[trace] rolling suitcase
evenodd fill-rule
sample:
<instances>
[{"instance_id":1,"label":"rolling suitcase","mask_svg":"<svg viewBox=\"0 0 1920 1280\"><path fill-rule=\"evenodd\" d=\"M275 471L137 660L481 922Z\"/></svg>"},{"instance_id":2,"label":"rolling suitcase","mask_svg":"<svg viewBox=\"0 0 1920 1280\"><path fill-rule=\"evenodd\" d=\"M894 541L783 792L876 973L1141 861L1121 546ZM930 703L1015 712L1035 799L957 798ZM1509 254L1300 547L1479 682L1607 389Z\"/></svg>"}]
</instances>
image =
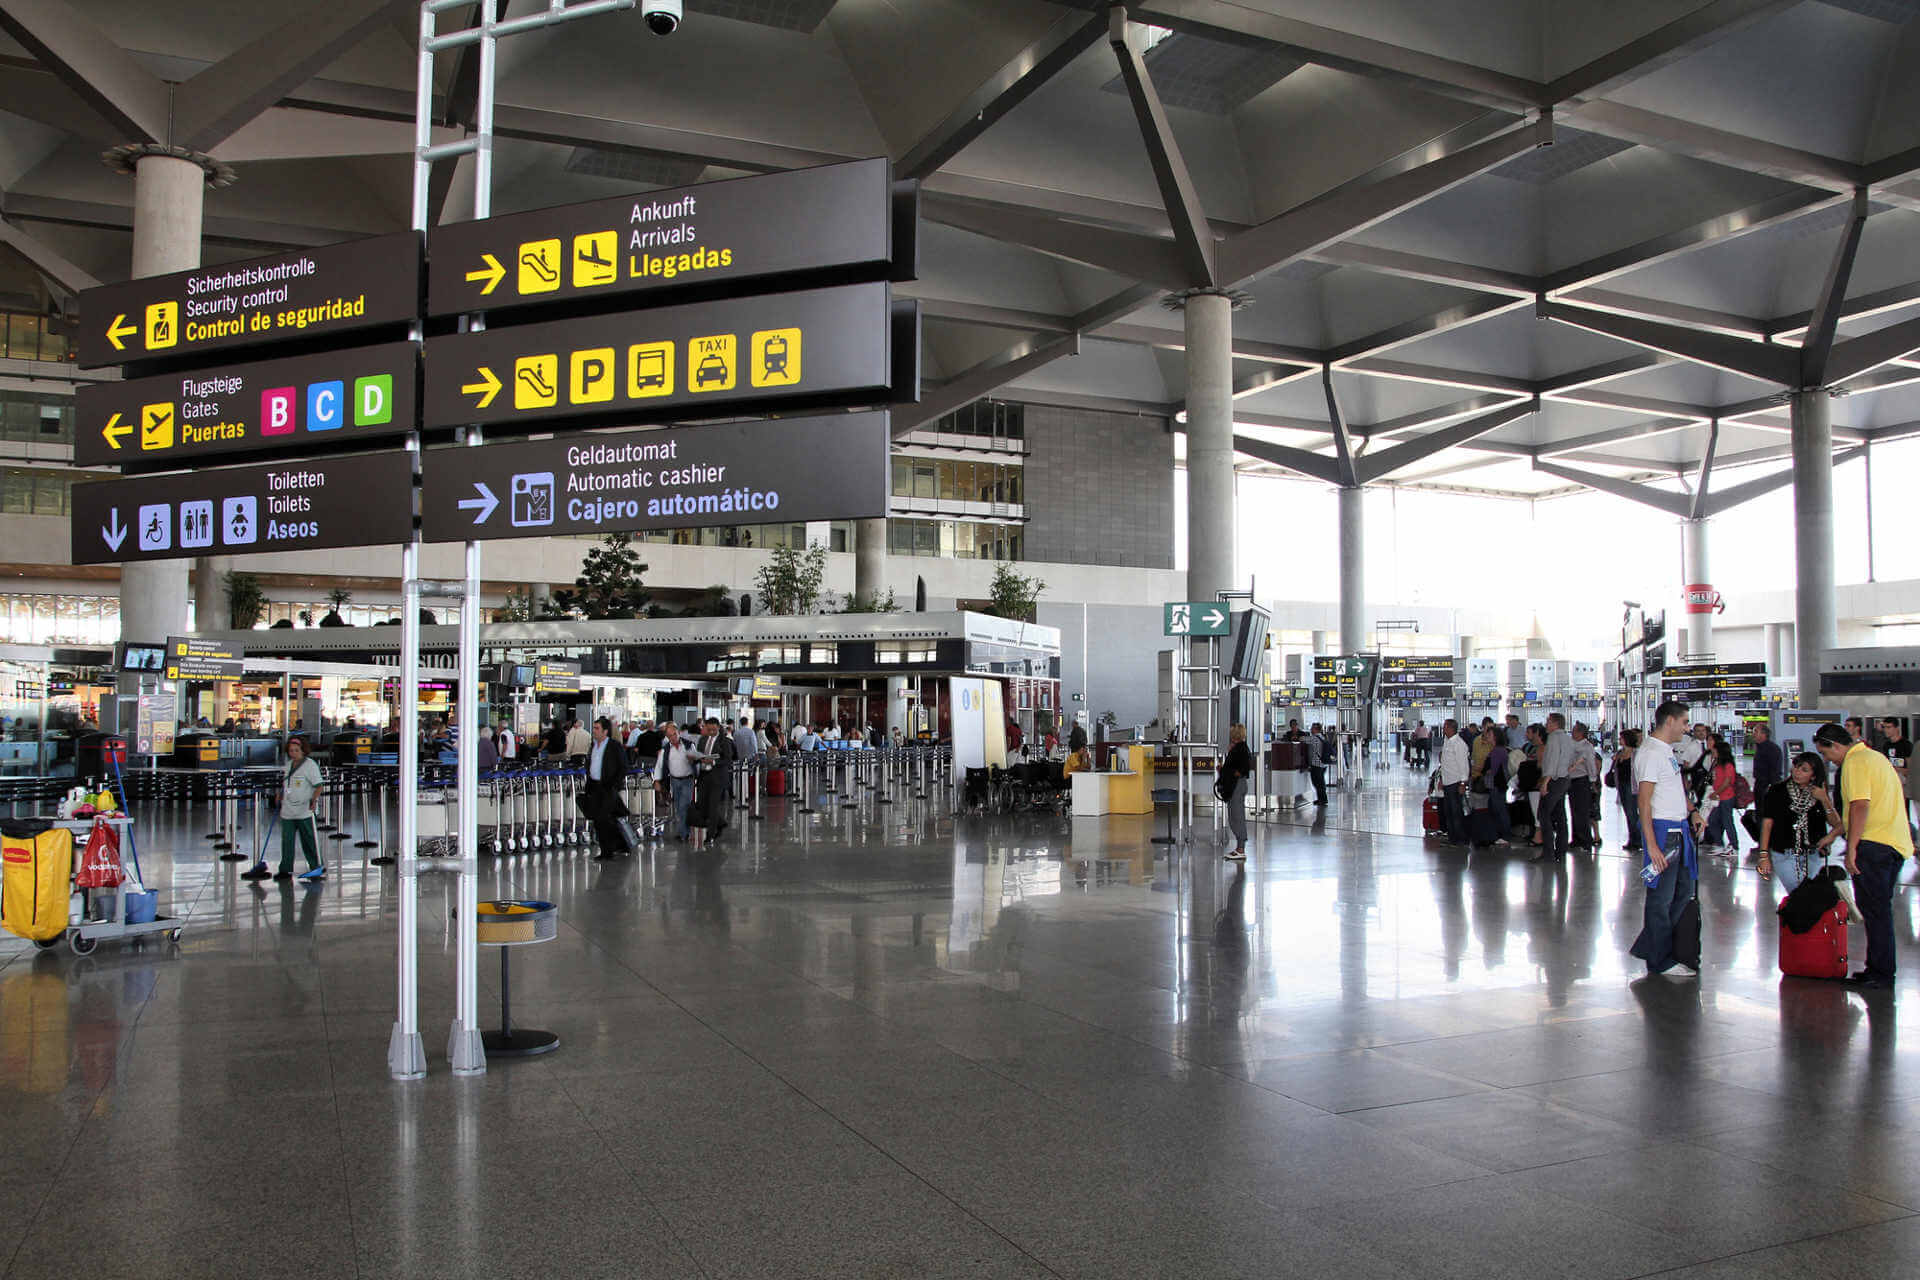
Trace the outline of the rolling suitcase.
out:
<instances>
[{"instance_id":1,"label":"rolling suitcase","mask_svg":"<svg viewBox=\"0 0 1920 1280\"><path fill-rule=\"evenodd\" d=\"M1843 901L1835 903L1807 932L1796 934L1782 923L1779 938L1779 967L1783 975L1823 979L1841 979L1848 974L1847 907Z\"/></svg>"},{"instance_id":2,"label":"rolling suitcase","mask_svg":"<svg viewBox=\"0 0 1920 1280\"><path fill-rule=\"evenodd\" d=\"M1492 819L1492 809L1486 805L1471 811L1469 815L1469 842L1476 847L1485 847L1493 845L1498 837L1498 830Z\"/></svg>"},{"instance_id":3,"label":"rolling suitcase","mask_svg":"<svg viewBox=\"0 0 1920 1280\"><path fill-rule=\"evenodd\" d=\"M1423 802L1423 831L1425 835L1431 836L1440 834L1445 830L1440 799L1430 795Z\"/></svg>"},{"instance_id":4,"label":"rolling suitcase","mask_svg":"<svg viewBox=\"0 0 1920 1280\"><path fill-rule=\"evenodd\" d=\"M766 789L769 796L783 796L787 794L787 776L784 769L774 768L767 771Z\"/></svg>"}]
</instances>

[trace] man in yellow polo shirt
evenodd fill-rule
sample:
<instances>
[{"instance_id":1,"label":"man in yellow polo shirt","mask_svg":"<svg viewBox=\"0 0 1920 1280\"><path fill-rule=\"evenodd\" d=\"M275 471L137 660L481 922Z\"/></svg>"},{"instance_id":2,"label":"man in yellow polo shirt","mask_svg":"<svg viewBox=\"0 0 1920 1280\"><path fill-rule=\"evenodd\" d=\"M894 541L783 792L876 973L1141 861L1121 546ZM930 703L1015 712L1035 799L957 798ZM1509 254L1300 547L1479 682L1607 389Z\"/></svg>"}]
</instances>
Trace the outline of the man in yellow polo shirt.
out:
<instances>
[{"instance_id":1,"label":"man in yellow polo shirt","mask_svg":"<svg viewBox=\"0 0 1920 1280\"><path fill-rule=\"evenodd\" d=\"M1868 943L1866 968L1846 980L1868 988L1891 988L1895 974L1895 950L1891 916L1893 891L1904 858L1914 851L1907 819L1904 787L1886 756L1857 741L1841 724L1824 724L1815 734L1815 745L1827 763L1841 767L1841 806L1846 827L1846 868L1851 875Z\"/></svg>"}]
</instances>

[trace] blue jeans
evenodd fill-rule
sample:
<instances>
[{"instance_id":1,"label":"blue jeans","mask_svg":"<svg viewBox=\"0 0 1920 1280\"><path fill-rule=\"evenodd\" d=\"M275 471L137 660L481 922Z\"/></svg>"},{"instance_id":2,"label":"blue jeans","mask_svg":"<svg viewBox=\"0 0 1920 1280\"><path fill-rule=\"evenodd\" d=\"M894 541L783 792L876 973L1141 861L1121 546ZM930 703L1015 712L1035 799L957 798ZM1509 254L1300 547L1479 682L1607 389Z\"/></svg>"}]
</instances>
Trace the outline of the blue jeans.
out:
<instances>
[{"instance_id":1,"label":"blue jeans","mask_svg":"<svg viewBox=\"0 0 1920 1280\"><path fill-rule=\"evenodd\" d=\"M1649 973L1663 973L1678 963L1674 951L1674 930L1688 902L1693 899L1696 889L1695 874L1688 869L1686 855L1671 859L1655 884L1647 888L1643 912L1643 928L1629 952L1646 962ZM1677 828L1684 830L1686 824L1655 820L1655 837L1664 843L1668 831ZM1692 842L1690 831L1686 838L1689 846Z\"/></svg>"},{"instance_id":2,"label":"blue jeans","mask_svg":"<svg viewBox=\"0 0 1920 1280\"><path fill-rule=\"evenodd\" d=\"M1890 982L1895 978L1895 943L1892 922L1892 895L1904 857L1890 846L1879 842L1861 840L1854 851L1859 872L1852 879L1867 939L1866 973L1869 977Z\"/></svg>"},{"instance_id":3,"label":"blue jeans","mask_svg":"<svg viewBox=\"0 0 1920 1280\"><path fill-rule=\"evenodd\" d=\"M1769 854L1775 880L1782 895L1789 894L1808 876L1817 875L1826 864L1825 854L1808 853L1805 858L1805 874L1802 873L1802 856L1792 851L1780 852L1776 851Z\"/></svg>"},{"instance_id":4,"label":"blue jeans","mask_svg":"<svg viewBox=\"0 0 1920 1280\"><path fill-rule=\"evenodd\" d=\"M1464 842L1468 835L1465 806L1464 784L1450 784L1442 788L1442 809L1445 832L1449 840L1456 842Z\"/></svg>"},{"instance_id":5,"label":"blue jeans","mask_svg":"<svg viewBox=\"0 0 1920 1280\"><path fill-rule=\"evenodd\" d=\"M678 835L684 839L689 835L688 816L689 810L694 797L696 779L692 777L674 777L669 779L671 804L677 827Z\"/></svg>"},{"instance_id":6,"label":"blue jeans","mask_svg":"<svg viewBox=\"0 0 1920 1280\"><path fill-rule=\"evenodd\" d=\"M1625 816L1628 834L1625 847L1630 851L1640 851L1643 843L1638 805L1637 795L1633 790L1620 791L1621 806Z\"/></svg>"},{"instance_id":7,"label":"blue jeans","mask_svg":"<svg viewBox=\"0 0 1920 1280\"><path fill-rule=\"evenodd\" d=\"M1705 838L1707 842L1720 844L1729 850L1737 852L1739 848L1737 812L1731 801L1721 800L1708 815L1705 828Z\"/></svg>"}]
</instances>

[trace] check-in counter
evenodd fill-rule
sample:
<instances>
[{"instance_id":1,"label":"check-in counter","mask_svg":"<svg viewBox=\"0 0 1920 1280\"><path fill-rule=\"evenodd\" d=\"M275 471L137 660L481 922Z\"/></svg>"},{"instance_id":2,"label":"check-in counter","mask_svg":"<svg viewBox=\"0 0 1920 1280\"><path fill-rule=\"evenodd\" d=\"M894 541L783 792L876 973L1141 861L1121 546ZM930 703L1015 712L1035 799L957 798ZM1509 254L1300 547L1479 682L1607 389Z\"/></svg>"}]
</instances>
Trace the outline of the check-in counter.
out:
<instances>
[{"instance_id":1,"label":"check-in counter","mask_svg":"<svg viewBox=\"0 0 1920 1280\"><path fill-rule=\"evenodd\" d=\"M1114 754L1114 762L1125 767L1107 771L1085 771L1072 774L1072 816L1097 816L1105 814L1150 814L1154 812L1150 748L1141 744L1131 744Z\"/></svg>"},{"instance_id":2,"label":"check-in counter","mask_svg":"<svg viewBox=\"0 0 1920 1280\"><path fill-rule=\"evenodd\" d=\"M280 758L280 745L277 739L265 736L206 732L188 732L177 736L172 762L175 767L212 770L276 765Z\"/></svg>"}]
</instances>

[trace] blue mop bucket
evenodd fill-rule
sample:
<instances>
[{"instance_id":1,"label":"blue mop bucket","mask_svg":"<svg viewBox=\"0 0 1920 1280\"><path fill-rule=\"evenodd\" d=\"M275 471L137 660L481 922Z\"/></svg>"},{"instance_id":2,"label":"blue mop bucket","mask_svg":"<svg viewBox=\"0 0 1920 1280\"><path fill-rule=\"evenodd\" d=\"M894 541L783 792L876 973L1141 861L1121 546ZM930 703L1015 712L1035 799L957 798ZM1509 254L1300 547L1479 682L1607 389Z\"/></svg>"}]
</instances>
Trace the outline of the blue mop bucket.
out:
<instances>
[{"instance_id":1,"label":"blue mop bucket","mask_svg":"<svg viewBox=\"0 0 1920 1280\"><path fill-rule=\"evenodd\" d=\"M126 893L125 921L129 924L143 924L153 922L157 916L157 891Z\"/></svg>"}]
</instances>

